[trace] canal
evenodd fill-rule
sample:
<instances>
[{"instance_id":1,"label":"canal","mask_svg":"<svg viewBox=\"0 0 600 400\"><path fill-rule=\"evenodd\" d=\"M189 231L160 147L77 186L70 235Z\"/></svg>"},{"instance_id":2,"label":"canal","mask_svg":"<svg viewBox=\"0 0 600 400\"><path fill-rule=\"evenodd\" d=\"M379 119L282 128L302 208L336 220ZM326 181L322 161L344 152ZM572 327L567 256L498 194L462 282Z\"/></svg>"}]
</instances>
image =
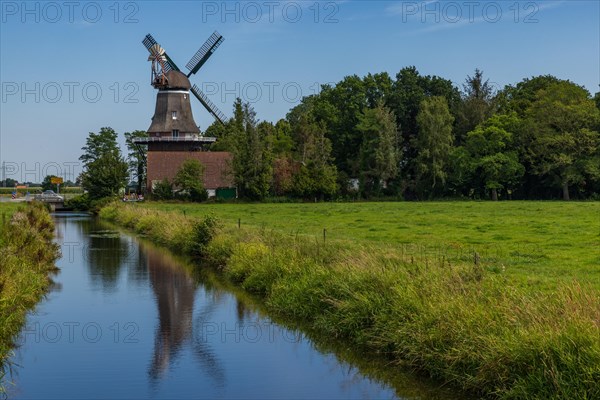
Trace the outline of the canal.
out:
<instances>
[{"instance_id":1,"label":"canal","mask_svg":"<svg viewBox=\"0 0 600 400\"><path fill-rule=\"evenodd\" d=\"M296 329L276 323L260 310L252 300L221 283L216 275L189 264L139 238L129 235L86 215L55 215L57 240L62 250L62 257L57 264L60 269L49 294L28 317L12 361L8 394L10 398L178 398L426 398L451 398L445 393L419 381L372 362L368 358L313 341Z\"/></svg>"}]
</instances>

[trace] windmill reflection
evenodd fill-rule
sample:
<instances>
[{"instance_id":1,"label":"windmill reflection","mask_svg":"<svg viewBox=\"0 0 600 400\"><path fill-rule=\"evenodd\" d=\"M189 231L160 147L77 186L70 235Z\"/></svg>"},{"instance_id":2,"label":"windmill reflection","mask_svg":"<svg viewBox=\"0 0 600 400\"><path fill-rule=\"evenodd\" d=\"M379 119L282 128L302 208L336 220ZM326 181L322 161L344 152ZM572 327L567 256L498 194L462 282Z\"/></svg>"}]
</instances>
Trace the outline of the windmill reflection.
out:
<instances>
[{"instance_id":1,"label":"windmill reflection","mask_svg":"<svg viewBox=\"0 0 600 400\"><path fill-rule=\"evenodd\" d=\"M155 333L154 351L148 373L152 381L157 381L170 365L175 362L183 346L189 346L202 369L214 382L219 387L224 386L225 376L223 369L210 347L209 343L194 334L194 325L202 327L202 321L208 321L218 301L218 296L205 304L203 309L199 310L195 322L193 312L197 283L171 256L157 249L145 246L146 262L150 283L156 298L158 310L159 323Z\"/></svg>"}]
</instances>

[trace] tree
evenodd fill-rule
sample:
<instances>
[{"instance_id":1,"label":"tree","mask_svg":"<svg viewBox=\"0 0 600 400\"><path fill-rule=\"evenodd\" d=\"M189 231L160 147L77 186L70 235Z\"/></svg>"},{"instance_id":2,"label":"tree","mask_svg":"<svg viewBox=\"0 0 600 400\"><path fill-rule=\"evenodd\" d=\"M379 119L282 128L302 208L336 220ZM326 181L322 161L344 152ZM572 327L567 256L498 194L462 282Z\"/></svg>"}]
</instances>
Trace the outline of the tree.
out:
<instances>
[{"instance_id":1,"label":"tree","mask_svg":"<svg viewBox=\"0 0 600 400\"><path fill-rule=\"evenodd\" d=\"M272 171L272 155L270 145L270 140L267 136L271 133L271 129L263 123L258 129L255 112L249 103L244 103L238 98L234 105L234 117L228 126L231 130L233 159L232 164L232 172L241 197L258 200L267 196L271 185Z\"/></svg>"},{"instance_id":2,"label":"tree","mask_svg":"<svg viewBox=\"0 0 600 400\"><path fill-rule=\"evenodd\" d=\"M178 170L174 178L173 183L184 193L184 197L188 198L193 201L198 202L204 201L208 198L208 194L203 185L203 177L204 167L197 159L187 159L182 164Z\"/></svg>"},{"instance_id":3,"label":"tree","mask_svg":"<svg viewBox=\"0 0 600 400\"><path fill-rule=\"evenodd\" d=\"M539 175L551 175L562 188L564 201L570 199L569 185L583 183L586 175L598 178L598 146L600 146L600 134L593 130L598 126L600 119L600 113L589 93L583 88L573 83L566 81L562 81L553 84L537 92L535 100L527 112L529 127L536 132L531 147L535 173Z\"/></svg>"},{"instance_id":4,"label":"tree","mask_svg":"<svg viewBox=\"0 0 600 400\"><path fill-rule=\"evenodd\" d=\"M471 161L472 174L480 177L485 186L491 193L492 200L498 200L498 190L516 185L524 173L524 167L519 161L518 153L512 149L513 134L506 130L518 125L518 118L515 113L508 115L496 115L467 134L465 147L469 153Z\"/></svg>"},{"instance_id":5,"label":"tree","mask_svg":"<svg viewBox=\"0 0 600 400\"><path fill-rule=\"evenodd\" d=\"M130 175L136 180L138 193L142 192L146 183L146 167L147 145L136 144L133 139L140 138L145 138L149 136L146 131L136 130L132 132L127 132L124 134L128 151L127 159Z\"/></svg>"},{"instance_id":6,"label":"tree","mask_svg":"<svg viewBox=\"0 0 600 400\"><path fill-rule=\"evenodd\" d=\"M375 108L379 103L389 99L392 91L393 81L387 72L373 74L369 74L363 78L363 80L367 101L367 106L370 108Z\"/></svg>"},{"instance_id":7,"label":"tree","mask_svg":"<svg viewBox=\"0 0 600 400\"><path fill-rule=\"evenodd\" d=\"M42 182L41 187L42 185L42 190L55 190L56 188L56 184L52 184L51 180L53 179L51 178L59 178L53 175L47 175Z\"/></svg>"},{"instance_id":8,"label":"tree","mask_svg":"<svg viewBox=\"0 0 600 400\"><path fill-rule=\"evenodd\" d=\"M417 118L417 123L420 133L414 141L414 146L418 152L415 163L417 185L422 195L427 192L433 197L445 184L447 174L446 169L449 156L453 144L452 125L455 118L451 116L445 97L436 96L422 101Z\"/></svg>"},{"instance_id":9,"label":"tree","mask_svg":"<svg viewBox=\"0 0 600 400\"><path fill-rule=\"evenodd\" d=\"M527 115L528 111L536 100L537 93L562 80L550 75L544 75L525 79L513 86L508 84L496 97L496 102L498 106L498 113L507 115L514 112L521 121L518 126L508 129L513 135L513 147L518 152L520 162L525 168L525 174L521 180L522 184L516 190L522 198L546 198L552 195L553 185L550 181L554 179L546 175L539 175L535 166L537 162L534 156L534 144L538 131L530 126Z\"/></svg>"},{"instance_id":10,"label":"tree","mask_svg":"<svg viewBox=\"0 0 600 400\"><path fill-rule=\"evenodd\" d=\"M6 178L5 181L1 182L4 184L1 186L6 187L13 187L17 185L18 183L17 181L11 178Z\"/></svg>"},{"instance_id":11,"label":"tree","mask_svg":"<svg viewBox=\"0 0 600 400\"><path fill-rule=\"evenodd\" d=\"M113 152L119 151L117 140L118 135L111 127L102 127L99 133L89 132L88 138L86 140L86 145L82 149L84 152L79 158L83 163L85 167L90 163L96 160L103 155Z\"/></svg>"},{"instance_id":12,"label":"tree","mask_svg":"<svg viewBox=\"0 0 600 400\"><path fill-rule=\"evenodd\" d=\"M417 165L415 161L419 150L415 147L416 143L416 138L419 133L417 118L422 101L433 96L441 96L445 98L451 114L456 115L460 100L460 92L451 81L437 76L422 76L414 66L403 68L396 76L391 97L387 104L395 113L398 127L402 138L401 148L403 151L401 168L403 178L408 182L413 182L418 173L415 169ZM404 194L408 197L413 196L414 184L404 185L408 189Z\"/></svg>"},{"instance_id":13,"label":"tree","mask_svg":"<svg viewBox=\"0 0 600 400\"><path fill-rule=\"evenodd\" d=\"M292 130L290 123L284 119L280 119L275 125L275 131L272 144L273 146L272 150L274 156L288 156L292 154L294 142L291 134Z\"/></svg>"},{"instance_id":14,"label":"tree","mask_svg":"<svg viewBox=\"0 0 600 400\"><path fill-rule=\"evenodd\" d=\"M227 134L230 132L231 121L228 121L223 124L216 120L205 130L204 135L208 137L214 137L218 139L211 147L211 151L232 151L233 146L232 139L232 135Z\"/></svg>"},{"instance_id":15,"label":"tree","mask_svg":"<svg viewBox=\"0 0 600 400\"><path fill-rule=\"evenodd\" d=\"M388 108L384 106L383 101L378 101L376 108L371 109L367 109L361 114L357 128L363 135L363 142L360 153L361 165L361 183L363 193L367 194L371 191L379 192L380 187L387 188L389 181L398 175L400 156L398 145L399 138L396 123L396 117Z\"/></svg>"},{"instance_id":16,"label":"tree","mask_svg":"<svg viewBox=\"0 0 600 400\"><path fill-rule=\"evenodd\" d=\"M294 174L296 171L296 165L291 157L276 158L273 163L273 191L276 196L284 196L290 194L293 189L293 182Z\"/></svg>"},{"instance_id":17,"label":"tree","mask_svg":"<svg viewBox=\"0 0 600 400\"><path fill-rule=\"evenodd\" d=\"M112 196L116 195L127 184L128 172L128 165L123 158L117 142L117 134L112 128L104 127L98 133L90 132L85 145L82 149L85 153L79 158L83 163L83 171L81 176L83 189L88 191L90 198L95 199Z\"/></svg>"},{"instance_id":18,"label":"tree","mask_svg":"<svg viewBox=\"0 0 600 400\"><path fill-rule=\"evenodd\" d=\"M101 155L93 161L87 164L83 173L82 187L88 192L91 199L97 199L107 197L112 197L118 194L120 189L124 188L127 183L128 173L128 168L127 164L120 154L120 151L112 151Z\"/></svg>"},{"instance_id":19,"label":"tree","mask_svg":"<svg viewBox=\"0 0 600 400\"><path fill-rule=\"evenodd\" d=\"M495 110L495 103L494 99L496 94L492 85L490 85L489 80L484 80L482 71L476 68L474 76L467 76L463 89L462 100L458 115L458 123L456 136L459 145L462 141L464 134L473 130L477 126L492 116Z\"/></svg>"},{"instance_id":20,"label":"tree","mask_svg":"<svg viewBox=\"0 0 600 400\"><path fill-rule=\"evenodd\" d=\"M296 145L297 149L297 156L301 166L293 178L293 190L296 196L304 198L321 198L333 196L337 190L337 169L332 163L331 153L333 148L331 142L326 136L326 129L324 123L317 123L309 113L304 113L296 126L297 131L293 135L298 141Z\"/></svg>"},{"instance_id":21,"label":"tree","mask_svg":"<svg viewBox=\"0 0 600 400\"><path fill-rule=\"evenodd\" d=\"M545 75L525 79L514 86L508 85L498 94L497 99L498 106L501 113L508 113L512 111L516 112L520 118L524 118L527 111L536 100L537 93L543 89L548 89L548 87L562 81L551 75Z\"/></svg>"}]
</instances>

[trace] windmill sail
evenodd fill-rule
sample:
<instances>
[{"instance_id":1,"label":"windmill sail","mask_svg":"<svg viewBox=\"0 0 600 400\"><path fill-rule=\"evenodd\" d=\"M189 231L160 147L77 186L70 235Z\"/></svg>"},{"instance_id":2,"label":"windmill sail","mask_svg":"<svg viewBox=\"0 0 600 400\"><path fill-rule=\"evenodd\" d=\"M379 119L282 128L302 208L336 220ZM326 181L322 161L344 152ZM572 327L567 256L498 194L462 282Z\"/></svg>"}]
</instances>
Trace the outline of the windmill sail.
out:
<instances>
[{"instance_id":1,"label":"windmill sail","mask_svg":"<svg viewBox=\"0 0 600 400\"><path fill-rule=\"evenodd\" d=\"M171 71L171 70L180 71L178 67L177 66L163 49L163 53L165 58L166 58L165 67L165 73ZM158 44L154 38L149 34L143 39L143 41L142 42L148 51L152 54L152 47Z\"/></svg>"},{"instance_id":2,"label":"windmill sail","mask_svg":"<svg viewBox=\"0 0 600 400\"><path fill-rule=\"evenodd\" d=\"M222 124L224 124L224 122L227 118L198 87L194 84L191 89L191 91L207 110L210 113Z\"/></svg>"},{"instance_id":3,"label":"windmill sail","mask_svg":"<svg viewBox=\"0 0 600 400\"><path fill-rule=\"evenodd\" d=\"M189 77L197 72L206 62L221 44L224 40L223 36L221 36L216 30L190 60L186 65L186 69L191 70L187 76Z\"/></svg>"}]
</instances>

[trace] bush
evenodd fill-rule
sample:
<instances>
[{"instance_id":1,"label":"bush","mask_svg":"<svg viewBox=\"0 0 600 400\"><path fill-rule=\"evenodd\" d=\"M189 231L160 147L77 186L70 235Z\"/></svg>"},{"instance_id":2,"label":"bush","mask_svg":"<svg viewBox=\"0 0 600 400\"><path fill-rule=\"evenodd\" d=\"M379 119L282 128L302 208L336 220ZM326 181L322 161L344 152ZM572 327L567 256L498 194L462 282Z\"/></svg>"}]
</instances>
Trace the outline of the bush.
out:
<instances>
[{"instance_id":1,"label":"bush","mask_svg":"<svg viewBox=\"0 0 600 400\"><path fill-rule=\"evenodd\" d=\"M87 193L74 197L65 201L65 208L71 208L78 211L86 211L90 209L91 201L90 196Z\"/></svg>"},{"instance_id":2,"label":"bush","mask_svg":"<svg viewBox=\"0 0 600 400\"><path fill-rule=\"evenodd\" d=\"M214 237L217 227L217 220L212 216L206 216L203 220L194 222L193 227L193 244L191 250L193 255L199 257L204 256L208 245Z\"/></svg>"},{"instance_id":3,"label":"bush","mask_svg":"<svg viewBox=\"0 0 600 400\"><path fill-rule=\"evenodd\" d=\"M174 196L172 183L166 178L161 181L157 183L154 187L152 191L152 197L157 200L171 200Z\"/></svg>"}]
</instances>

